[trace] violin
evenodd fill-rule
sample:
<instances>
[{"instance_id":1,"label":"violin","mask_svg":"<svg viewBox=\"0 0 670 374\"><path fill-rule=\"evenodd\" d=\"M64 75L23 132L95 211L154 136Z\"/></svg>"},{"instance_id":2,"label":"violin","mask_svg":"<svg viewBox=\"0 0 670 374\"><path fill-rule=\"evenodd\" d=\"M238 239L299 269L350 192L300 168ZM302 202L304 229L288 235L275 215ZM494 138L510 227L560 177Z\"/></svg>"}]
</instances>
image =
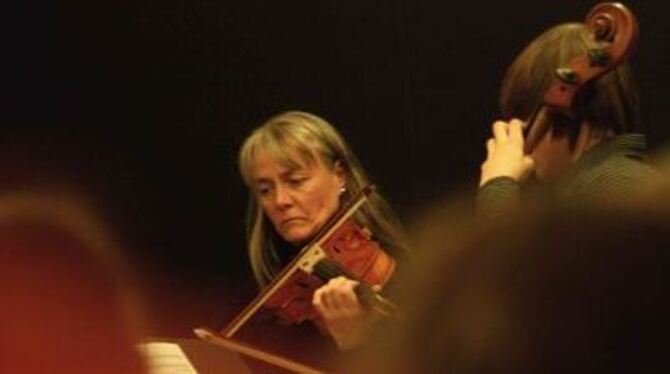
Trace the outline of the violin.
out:
<instances>
[{"instance_id":1,"label":"violin","mask_svg":"<svg viewBox=\"0 0 670 374\"><path fill-rule=\"evenodd\" d=\"M534 111L527 123L528 134L524 146L524 152L529 155L549 128L549 121L537 119L545 119L554 114L560 113L570 118L574 118L574 109L575 98L592 82L614 69L626 60L636 45L639 33L637 20L633 13L620 3L607 2L598 4L591 9L584 22L590 36L596 43L596 47L588 50L585 55L578 56L569 61L567 65L556 69L554 77L544 95L543 102L538 109Z\"/></svg>"},{"instance_id":2,"label":"violin","mask_svg":"<svg viewBox=\"0 0 670 374\"><path fill-rule=\"evenodd\" d=\"M283 322L296 324L308 320L319 321L318 316L312 306L312 295L314 291L331 279L340 276L361 281L363 286L359 286L354 290L361 301L366 305L373 305L378 302L377 295L370 292L369 286L377 284L384 285L393 273L396 261L384 252L376 241L372 240L371 233L356 223L352 217L341 223L337 229L324 241L321 247L300 261L299 266L303 271L295 272L290 280L267 300L264 307L273 311ZM380 310L387 314L385 309Z\"/></svg>"},{"instance_id":3,"label":"violin","mask_svg":"<svg viewBox=\"0 0 670 374\"><path fill-rule=\"evenodd\" d=\"M297 324L307 320L319 322L318 315L311 302L314 291L330 279L341 275L360 282L355 291L360 300L371 309L383 316L391 316L397 314L397 306L372 289L372 285L384 285L394 273L396 261L384 251L366 228L360 226L353 217L358 208L366 202L368 197L374 190L373 186L366 186L328 221L311 242L302 248L298 255L285 267L275 279L258 294L256 298L219 333L205 327L195 328L194 332L199 338L229 350L293 372L320 374L321 370L291 359L233 339L237 331L262 307L271 310L283 321L290 324Z\"/></svg>"},{"instance_id":4,"label":"violin","mask_svg":"<svg viewBox=\"0 0 670 374\"><path fill-rule=\"evenodd\" d=\"M312 304L313 293L330 279L341 276L360 281L355 291L360 300L367 306L382 315L389 316L395 314L397 309L394 304L372 289L373 285L385 285L395 270L395 260L384 251L377 242L373 240L370 232L358 224L353 217L358 208L364 204L374 188L367 185L350 202L330 219L319 232L280 273L272 282L261 291L258 295L222 332L223 336L230 338L262 307L271 310L283 321L290 324L297 324L306 320L319 321L318 314Z\"/></svg>"}]
</instances>

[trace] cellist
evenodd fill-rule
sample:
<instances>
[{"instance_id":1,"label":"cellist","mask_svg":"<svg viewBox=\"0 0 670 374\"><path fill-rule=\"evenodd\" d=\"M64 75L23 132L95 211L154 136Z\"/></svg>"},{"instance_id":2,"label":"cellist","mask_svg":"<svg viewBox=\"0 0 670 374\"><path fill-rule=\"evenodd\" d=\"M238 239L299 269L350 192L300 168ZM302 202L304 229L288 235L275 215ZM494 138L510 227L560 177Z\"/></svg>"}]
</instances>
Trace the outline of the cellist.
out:
<instances>
[{"instance_id":1,"label":"cellist","mask_svg":"<svg viewBox=\"0 0 670 374\"><path fill-rule=\"evenodd\" d=\"M550 28L527 45L515 59L505 74L500 92L500 106L504 117L492 124L492 136L486 143L487 155L481 169L478 207L482 216L493 218L508 213L520 198L522 187L528 176L534 175L541 185L549 186L552 196L572 201L616 200L632 195L653 171L644 161L646 141L641 131L638 92L628 61L638 33L636 18L628 9L617 3L602 3L593 8L584 23L566 23Z\"/></svg>"}]
</instances>

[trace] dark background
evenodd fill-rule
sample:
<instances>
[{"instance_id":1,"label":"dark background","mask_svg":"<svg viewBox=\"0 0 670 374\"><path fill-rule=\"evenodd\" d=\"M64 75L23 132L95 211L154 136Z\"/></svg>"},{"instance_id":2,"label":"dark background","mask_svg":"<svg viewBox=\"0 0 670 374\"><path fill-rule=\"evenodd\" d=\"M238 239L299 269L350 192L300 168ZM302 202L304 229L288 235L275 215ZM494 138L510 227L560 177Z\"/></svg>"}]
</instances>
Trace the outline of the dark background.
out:
<instances>
[{"instance_id":1,"label":"dark background","mask_svg":"<svg viewBox=\"0 0 670 374\"><path fill-rule=\"evenodd\" d=\"M379 1L139 0L135 1L83 0L23 4L5 12L3 63L6 67L2 93L3 116L0 143L2 183L7 188L54 180L74 182L95 197L136 265L142 269L149 310L156 334L189 334L189 328L203 323L221 328L256 292L245 257L243 220L247 195L236 169L236 152L245 136L266 118L283 110L302 109L324 116L342 131L377 184L406 220L432 201L453 191L475 187L490 123L497 118L497 88L507 66L524 45L548 27L562 22L581 20L595 1L544 0L486 1L389 0ZM644 117L653 149L668 141L670 51L666 48L669 30L665 0L627 2L640 20L641 40L632 62L641 87Z\"/></svg>"}]
</instances>

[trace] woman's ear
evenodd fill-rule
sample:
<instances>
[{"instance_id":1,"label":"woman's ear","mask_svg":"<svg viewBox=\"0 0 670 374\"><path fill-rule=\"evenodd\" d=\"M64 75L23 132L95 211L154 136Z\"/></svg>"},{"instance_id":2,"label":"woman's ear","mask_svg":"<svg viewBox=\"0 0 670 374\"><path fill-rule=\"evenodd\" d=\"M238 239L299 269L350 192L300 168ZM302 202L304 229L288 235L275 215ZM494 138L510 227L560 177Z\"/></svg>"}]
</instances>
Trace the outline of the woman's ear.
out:
<instances>
[{"instance_id":1,"label":"woman's ear","mask_svg":"<svg viewBox=\"0 0 670 374\"><path fill-rule=\"evenodd\" d=\"M334 173L339 185L342 192L346 191L347 185L348 169L345 164L345 163L340 160L336 160L334 166Z\"/></svg>"}]
</instances>

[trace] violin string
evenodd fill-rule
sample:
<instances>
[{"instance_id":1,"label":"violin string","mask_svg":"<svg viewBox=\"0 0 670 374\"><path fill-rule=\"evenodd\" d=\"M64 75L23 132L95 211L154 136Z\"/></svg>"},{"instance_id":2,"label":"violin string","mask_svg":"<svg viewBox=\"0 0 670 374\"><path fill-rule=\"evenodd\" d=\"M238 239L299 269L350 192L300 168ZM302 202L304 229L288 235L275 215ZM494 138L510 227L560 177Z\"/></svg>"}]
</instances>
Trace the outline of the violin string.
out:
<instances>
[{"instance_id":1,"label":"violin string","mask_svg":"<svg viewBox=\"0 0 670 374\"><path fill-rule=\"evenodd\" d=\"M340 276L347 276L346 271L336 262L332 260L327 259L323 259L316 264L314 268L314 274L325 282L333 278Z\"/></svg>"}]
</instances>

